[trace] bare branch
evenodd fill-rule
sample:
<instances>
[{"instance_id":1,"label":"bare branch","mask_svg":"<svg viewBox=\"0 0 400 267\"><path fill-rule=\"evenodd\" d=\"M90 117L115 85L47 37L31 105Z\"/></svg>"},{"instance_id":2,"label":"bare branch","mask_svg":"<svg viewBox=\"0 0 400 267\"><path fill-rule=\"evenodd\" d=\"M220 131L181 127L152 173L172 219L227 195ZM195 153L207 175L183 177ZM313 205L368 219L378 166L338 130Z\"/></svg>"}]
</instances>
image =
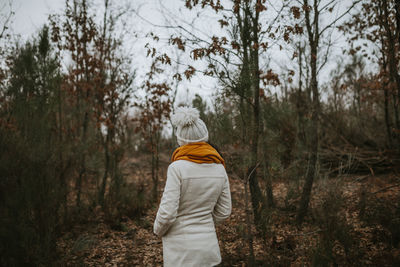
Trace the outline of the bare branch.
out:
<instances>
[{"instance_id":1,"label":"bare branch","mask_svg":"<svg viewBox=\"0 0 400 267\"><path fill-rule=\"evenodd\" d=\"M378 190L374 192L372 192L372 194L376 194L387 190L392 188L400 186L400 184L396 184L389 186L382 189Z\"/></svg>"},{"instance_id":2,"label":"bare branch","mask_svg":"<svg viewBox=\"0 0 400 267\"><path fill-rule=\"evenodd\" d=\"M2 27L1 25L0 35L0 39L3 38L3 37L7 30L12 17L14 16L14 12L12 10L12 1L10 0L8 3L9 8L10 10L8 14L6 15L4 15L4 21ZM5 4L0 8L3 10L5 10L5 5L7 4Z\"/></svg>"},{"instance_id":3,"label":"bare branch","mask_svg":"<svg viewBox=\"0 0 400 267\"><path fill-rule=\"evenodd\" d=\"M356 0L358 1L354 1L352 5L344 12L340 15L334 20L322 29L319 33L320 36L328 29L335 25L336 23L337 22L350 12L361 0Z\"/></svg>"},{"instance_id":4,"label":"bare branch","mask_svg":"<svg viewBox=\"0 0 400 267\"><path fill-rule=\"evenodd\" d=\"M246 184L250 179L255 170L259 167L260 163L259 161L249 174L246 180Z\"/></svg>"},{"instance_id":5,"label":"bare branch","mask_svg":"<svg viewBox=\"0 0 400 267\"><path fill-rule=\"evenodd\" d=\"M321 8L319 10L320 13L329 6L333 4L334 5L330 8L335 8L333 7L337 4L337 0L332 0L329 2Z\"/></svg>"},{"instance_id":6,"label":"bare branch","mask_svg":"<svg viewBox=\"0 0 400 267\"><path fill-rule=\"evenodd\" d=\"M325 66L328 61L329 54L332 46L332 31L331 31L329 36L329 40L327 46L326 53L325 53L323 62L322 62L317 71L317 74L319 74L319 73L324 66Z\"/></svg>"}]
</instances>

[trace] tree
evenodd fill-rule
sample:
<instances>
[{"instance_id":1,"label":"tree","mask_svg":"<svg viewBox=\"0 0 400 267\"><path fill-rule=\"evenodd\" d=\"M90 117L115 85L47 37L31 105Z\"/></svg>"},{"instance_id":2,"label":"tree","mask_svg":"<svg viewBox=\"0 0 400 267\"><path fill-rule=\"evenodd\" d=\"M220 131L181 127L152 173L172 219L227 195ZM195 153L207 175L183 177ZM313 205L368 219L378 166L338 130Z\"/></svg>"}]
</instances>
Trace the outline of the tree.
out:
<instances>
[{"instance_id":1,"label":"tree","mask_svg":"<svg viewBox=\"0 0 400 267\"><path fill-rule=\"evenodd\" d=\"M316 172L318 153L319 139L318 134L320 110L320 105L318 79L317 80L318 73L325 64L329 54L329 46L325 55L326 61L318 61L321 38L342 18L351 11L351 9L360 1L354 1L351 6L332 20L328 22L324 25L320 25L320 19L324 14L331 13L337 5L337 1L327 1L325 4L317 0L313 0L311 4L309 4L308 0L303 0L302 5L302 9L304 14L307 40L310 52L309 63L311 67L311 77L310 84L312 96L311 108L311 125L308 132L310 143L309 152L310 154L309 159L308 168L297 215L297 221L300 225L302 223L306 214L308 207L313 183ZM298 12L299 7L292 8L292 12Z\"/></svg>"},{"instance_id":2,"label":"tree","mask_svg":"<svg viewBox=\"0 0 400 267\"><path fill-rule=\"evenodd\" d=\"M120 12L116 14L112 12L110 5L109 0L104 0L104 6L103 23L100 29L101 35L96 37L96 43L95 47L99 54L99 78L95 94L95 110L97 121L97 127L99 131L99 136L103 145L104 155L104 171L99 192L99 203L103 205L108 175L111 179L113 192L118 196L122 180L121 173L118 167L119 163L122 159L124 149L120 141L124 131L124 121L123 119L129 105L132 91L132 84L134 77L131 73L129 65L130 61L121 54L122 48L122 41L115 35L116 19L122 15L124 11ZM105 133L102 132L105 128Z\"/></svg>"},{"instance_id":3,"label":"tree","mask_svg":"<svg viewBox=\"0 0 400 267\"><path fill-rule=\"evenodd\" d=\"M266 1L258 0L256 1L236 1L228 2L226 8L218 1L204 1L200 4L202 9L209 8L217 13L219 18L218 22L221 27L221 34L212 36L208 39L189 34L192 31L184 30L180 34L188 35L186 39L175 37L171 39L173 44L184 46L184 44L190 43L196 47L191 50L192 59L196 60L205 59L208 63L207 69L202 72L206 75L215 77L224 88L225 96L231 96L236 105L242 119L240 123L241 135L245 150L249 152L249 158L244 159L243 164L247 166L247 176L250 175L249 183L254 219L257 225L261 224L262 211L265 204L265 196L261 193L256 167L259 160L259 146L261 130L260 125L261 120L260 111L260 95L265 91L261 86L273 86L279 84L279 80L272 70L265 70L265 67L260 65L260 56L269 48L267 40L275 38L272 27L282 8L273 14L273 19L269 18L267 24L262 23L261 17L265 20L267 15L261 16L267 9ZM186 0L186 8L192 9L199 5L199 1ZM192 66L185 73L189 79L196 71Z\"/></svg>"},{"instance_id":4,"label":"tree","mask_svg":"<svg viewBox=\"0 0 400 267\"><path fill-rule=\"evenodd\" d=\"M79 169L75 182L76 198L76 205L79 212L81 205L82 181L85 180L87 172L87 161L89 153L89 148L93 146L94 139L92 133L88 133L95 127L91 127L94 115L93 111L96 83L99 72L98 66L100 65L99 59L95 55L94 47L95 43L95 39L98 34L98 30L94 21L88 11L88 5L87 1L66 0L66 4L64 17L64 21L60 22L56 16L51 16L52 30L52 40L57 43L59 50L66 53L70 58L72 62L69 67L63 87L67 94L66 96L70 104L68 108L68 113L71 112L73 116L71 131L69 137L76 147L76 156Z\"/></svg>"},{"instance_id":5,"label":"tree","mask_svg":"<svg viewBox=\"0 0 400 267\"><path fill-rule=\"evenodd\" d=\"M158 197L159 165L159 156L161 136L164 125L170 117L170 113L172 108L172 100L170 96L171 86L166 82L155 82L159 74L164 72L162 68L165 65L171 65L170 59L166 54L158 55L154 52L152 55L153 59L150 70L146 75L146 79L142 87L143 87L145 94L144 99L138 101L135 106L139 108L139 115L134 120L140 122L136 130L141 132L151 153L151 174L153 185L152 194L153 200L157 201ZM156 50L149 49L149 51L154 51Z\"/></svg>"},{"instance_id":6,"label":"tree","mask_svg":"<svg viewBox=\"0 0 400 267\"><path fill-rule=\"evenodd\" d=\"M68 153L68 146L59 140L59 132L62 127L59 120L58 108L60 104L59 91L61 85L60 62L50 42L48 28L44 27L36 40L28 42L20 48L16 48L10 58L10 76L5 86L0 89L5 97L0 109L1 117L9 123L0 125L0 144L2 148L0 154L1 161L0 166L1 179L0 188L1 201L0 208L2 215L0 235L2 241L0 247L0 261L2 265L15 266L32 264L37 265L48 265L55 261L56 251L56 239L60 229L59 214L63 199L63 175L68 171L68 167L58 155Z\"/></svg>"},{"instance_id":7,"label":"tree","mask_svg":"<svg viewBox=\"0 0 400 267\"><path fill-rule=\"evenodd\" d=\"M388 147L393 148L394 141L398 148L400 141L399 132L400 122L399 112L400 82L400 75L397 67L399 62L398 48L399 46L400 26L399 3L393 0L381 0L377 1L361 1L360 9L352 15L351 19L339 28L349 36L349 43L353 44L349 52L351 54L359 53L373 63L377 63L381 69L381 73L378 77L381 82L381 89L383 92L386 129L387 133ZM370 45L375 49L368 51L364 48ZM392 116L394 116L394 122L392 125ZM363 15L367 19L360 19Z\"/></svg>"},{"instance_id":8,"label":"tree","mask_svg":"<svg viewBox=\"0 0 400 267\"><path fill-rule=\"evenodd\" d=\"M130 63L122 53L122 41L116 36L117 18L120 18L125 11L114 13L108 0L104 0L104 10L102 24L96 22L96 16L88 12L91 2L85 1L67 0L63 20L55 16L51 16L53 41L57 43L60 53L69 56L71 60L63 87L66 93L69 103L68 109L74 119L70 121L73 125L70 137L70 141L75 144L79 168L75 183L76 203L79 212L81 203L82 182L86 180L89 169L88 162L93 160L98 153L102 152L104 158L103 171L97 195L98 202L104 207L104 203L108 178L111 178L111 190L118 196L122 178L118 165L122 158L124 149L120 141L124 132L123 118L126 114L132 89L132 81L134 77L129 67Z\"/></svg>"}]
</instances>

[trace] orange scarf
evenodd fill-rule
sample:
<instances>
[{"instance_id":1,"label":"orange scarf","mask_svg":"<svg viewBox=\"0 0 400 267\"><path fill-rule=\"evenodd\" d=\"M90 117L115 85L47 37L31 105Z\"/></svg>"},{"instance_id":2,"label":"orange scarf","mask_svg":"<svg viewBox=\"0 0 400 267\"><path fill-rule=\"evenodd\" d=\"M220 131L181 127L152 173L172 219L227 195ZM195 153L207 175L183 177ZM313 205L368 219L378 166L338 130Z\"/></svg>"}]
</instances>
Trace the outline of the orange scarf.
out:
<instances>
[{"instance_id":1,"label":"orange scarf","mask_svg":"<svg viewBox=\"0 0 400 267\"><path fill-rule=\"evenodd\" d=\"M179 160L185 160L197 163L217 163L225 165L224 159L221 156L212 146L205 142L197 142L195 143L191 143L178 147L174 152L171 159L172 162Z\"/></svg>"}]
</instances>

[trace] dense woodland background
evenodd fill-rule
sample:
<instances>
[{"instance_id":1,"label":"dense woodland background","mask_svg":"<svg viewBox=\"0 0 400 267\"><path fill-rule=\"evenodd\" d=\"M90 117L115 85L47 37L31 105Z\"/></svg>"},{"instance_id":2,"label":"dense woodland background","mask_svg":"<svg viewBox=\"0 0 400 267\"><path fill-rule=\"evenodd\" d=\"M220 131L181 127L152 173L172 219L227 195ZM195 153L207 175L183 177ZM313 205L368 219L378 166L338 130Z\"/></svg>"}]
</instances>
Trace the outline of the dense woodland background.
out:
<instances>
[{"instance_id":1,"label":"dense woodland background","mask_svg":"<svg viewBox=\"0 0 400 267\"><path fill-rule=\"evenodd\" d=\"M140 16L135 10L116 8L114 1L66 0L64 13L50 15L48 24L26 42L15 42L9 26L13 19L12 11L1 18L0 31L0 266L162 266L161 240L152 234L152 225L164 184L169 157L176 145L169 117L178 105L191 105L198 108L209 129L211 142L217 146L226 160L233 198L232 217L217 227L224 266L400 266L400 106L400 0L309 0L287 1L243 0L197 0L175 1L186 13L216 21L205 35L189 18L186 24L170 16L164 27L173 33L167 38L161 38L154 32L148 32L145 47L149 64L142 65L126 54L119 34L124 27L136 28L123 22L123 16ZM216 87L211 97L198 94L187 102L178 102L181 87L191 90L190 80L206 78L215 81ZM277 65L281 52L291 55L288 64ZM135 74L148 65L144 79Z\"/></svg>"}]
</instances>

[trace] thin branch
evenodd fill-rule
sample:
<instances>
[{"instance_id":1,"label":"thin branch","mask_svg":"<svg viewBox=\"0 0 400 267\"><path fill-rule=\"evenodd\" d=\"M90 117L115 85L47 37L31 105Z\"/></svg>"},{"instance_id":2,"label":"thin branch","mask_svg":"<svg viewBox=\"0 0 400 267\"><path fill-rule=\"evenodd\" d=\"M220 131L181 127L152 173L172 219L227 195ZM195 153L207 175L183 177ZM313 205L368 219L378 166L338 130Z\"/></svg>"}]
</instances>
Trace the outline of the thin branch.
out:
<instances>
[{"instance_id":1,"label":"thin branch","mask_svg":"<svg viewBox=\"0 0 400 267\"><path fill-rule=\"evenodd\" d=\"M10 10L9 14L4 16L5 18L4 22L2 26L2 28L0 32L0 39L2 38L4 34L7 30L8 28L8 24L9 24L12 17L13 17L14 13L12 10L12 1L9 1L8 5L9 5ZM6 5L3 5L2 9L4 9L4 6Z\"/></svg>"},{"instance_id":2,"label":"thin branch","mask_svg":"<svg viewBox=\"0 0 400 267\"><path fill-rule=\"evenodd\" d=\"M400 186L400 184L394 184L396 185L392 185L376 191L371 194L374 194L380 193L382 192L392 188Z\"/></svg>"},{"instance_id":3,"label":"thin branch","mask_svg":"<svg viewBox=\"0 0 400 267\"><path fill-rule=\"evenodd\" d=\"M245 179L246 183L250 180L250 179L255 170L259 167L260 163L259 161L249 174L246 180Z\"/></svg>"},{"instance_id":4,"label":"thin branch","mask_svg":"<svg viewBox=\"0 0 400 267\"><path fill-rule=\"evenodd\" d=\"M156 24L150 21L142 16L135 10L132 11L141 19L147 23L154 27L160 28L171 29L179 29L185 32L194 38L194 39L191 40L194 42L203 42L207 44L209 44L211 43L207 41L198 37L190 31L180 25L175 26L171 25L162 25ZM185 39L190 39L185 37Z\"/></svg>"},{"instance_id":5,"label":"thin branch","mask_svg":"<svg viewBox=\"0 0 400 267\"><path fill-rule=\"evenodd\" d=\"M325 231L326 230L320 229L318 230L316 230L311 232L303 233L293 234L289 234L289 236L304 236L311 235Z\"/></svg>"},{"instance_id":6,"label":"thin branch","mask_svg":"<svg viewBox=\"0 0 400 267\"><path fill-rule=\"evenodd\" d=\"M329 2L320 9L319 8L319 12L323 11L325 9L330 5L333 4L333 8L332 6L333 9L336 4L337 4L337 0L332 0Z\"/></svg>"},{"instance_id":7,"label":"thin branch","mask_svg":"<svg viewBox=\"0 0 400 267\"><path fill-rule=\"evenodd\" d=\"M331 31L329 38L329 40L327 46L326 52L324 56L324 60L320 66L317 71L317 74L319 74L319 73L324 66L325 66L328 61L329 54L332 44L332 38L331 40L332 34L333 32Z\"/></svg>"},{"instance_id":8,"label":"thin branch","mask_svg":"<svg viewBox=\"0 0 400 267\"><path fill-rule=\"evenodd\" d=\"M176 21L178 20L184 24L188 25L190 27L198 33L200 33L202 34L209 39L211 39L211 36L210 36L205 32L193 26L194 24L194 20L190 23L183 19L182 19L178 16L175 15L177 14L173 14L165 5L163 5L161 0L158 0L159 4L162 8L160 11L163 15L165 19L169 22L167 16L163 11L167 11L169 13L168 18L169 16L169 19L173 20L176 25L180 25L181 24ZM204 40L204 39L199 38L199 39Z\"/></svg>"},{"instance_id":9,"label":"thin branch","mask_svg":"<svg viewBox=\"0 0 400 267\"><path fill-rule=\"evenodd\" d=\"M356 0L358 1L354 1L352 5L344 12L329 24L322 29L319 34L321 36L326 30L330 28L334 25L342 18L350 12L361 0Z\"/></svg>"}]
</instances>

